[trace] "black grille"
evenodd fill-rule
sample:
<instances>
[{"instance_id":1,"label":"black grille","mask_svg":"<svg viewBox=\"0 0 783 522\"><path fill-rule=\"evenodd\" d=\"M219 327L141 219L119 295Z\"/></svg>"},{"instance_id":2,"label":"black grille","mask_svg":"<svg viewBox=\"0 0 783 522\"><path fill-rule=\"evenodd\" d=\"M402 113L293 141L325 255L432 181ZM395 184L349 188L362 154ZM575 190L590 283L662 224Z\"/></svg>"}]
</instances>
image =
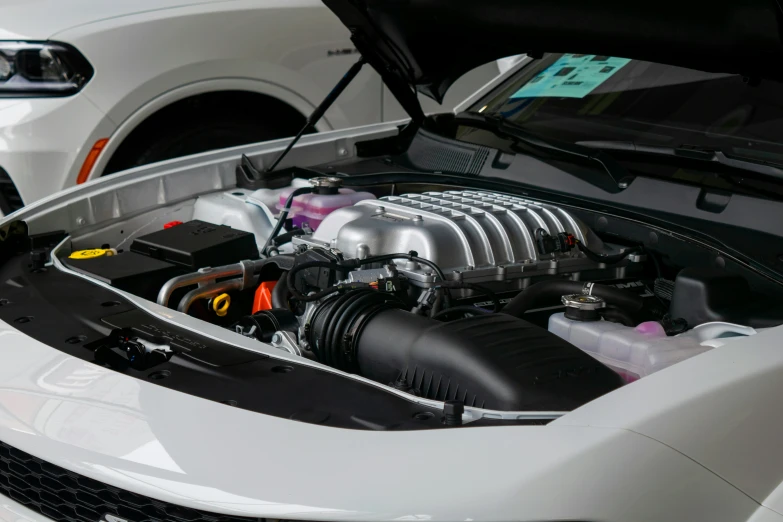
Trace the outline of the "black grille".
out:
<instances>
[{"instance_id":1,"label":"black grille","mask_svg":"<svg viewBox=\"0 0 783 522\"><path fill-rule=\"evenodd\" d=\"M14 183L7 172L4 169L0 168L0 210L6 215L23 207L24 204L20 195Z\"/></svg>"},{"instance_id":2,"label":"black grille","mask_svg":"<svg viewBox=\"0 0 783 522\"><path fill-rule=\"evenodd\" d=\"M417 137L403 156L396 159L396 163L415 168L429 171L455 173L475 176L479 175L490 155L490 148L466 143L457 143L452 140L445 139L425 131L420 131Z\"/></svg>"},{"instance_id":3,"label":"black grille","mask_svg":"<svg viewBox=\"0 0 783 522\"><path fill-rule=\"evenodd\" d=\"M0 493L54 521L63 522L98 522L105 519L104 515L109 514L131 522L258 522L263 519L220 515L194 510L155 500L104 484L53 465L0 442Z\"/></svg>"}]
</instances>

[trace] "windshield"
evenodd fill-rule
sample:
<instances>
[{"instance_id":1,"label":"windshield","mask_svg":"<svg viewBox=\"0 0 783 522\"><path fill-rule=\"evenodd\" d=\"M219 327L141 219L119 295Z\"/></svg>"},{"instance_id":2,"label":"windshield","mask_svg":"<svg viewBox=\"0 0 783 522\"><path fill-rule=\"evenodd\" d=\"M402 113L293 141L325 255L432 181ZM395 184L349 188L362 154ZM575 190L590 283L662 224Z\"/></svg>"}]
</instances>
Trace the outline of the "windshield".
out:
<instances>
[{"instance_id":1,"label":"windshield","mask_svg":"<svg viewBox=\"0 0 783 522\"><path fill-rule=\"evenodd\" d=\"M471 109L483 114L499 116L519 124L539 135L574 142L619 141L670 147L694 146L719 150L739 156L783 164L783 91L780 84L770 81L753 82L736 75L708 73L655 63L596 55L557 54L547 56L526 67L504 84L500 90ZM466 130L461 137L470 140L466 135L479 131ZM504 148L498 139L497 148Z\"/></svg>"}]
</instances>

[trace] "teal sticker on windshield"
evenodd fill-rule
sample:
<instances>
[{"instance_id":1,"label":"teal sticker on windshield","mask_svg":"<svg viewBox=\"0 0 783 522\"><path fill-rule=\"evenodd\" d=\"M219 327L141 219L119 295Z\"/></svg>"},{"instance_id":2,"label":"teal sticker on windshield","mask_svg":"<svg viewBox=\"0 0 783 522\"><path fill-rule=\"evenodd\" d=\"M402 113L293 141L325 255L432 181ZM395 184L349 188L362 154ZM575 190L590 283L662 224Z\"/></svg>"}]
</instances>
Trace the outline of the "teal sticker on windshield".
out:
<instances>
[{"instance_id":1,"label":"teal sticker on windshield","mask_svg":"<svg viewBox=\"0 0 783 522\"><path fill-rule=\"evenodd\" d=\"M565 54L552 65L533 78L510 98L552 97L584 98L631 61L627 59L596 55Z\"/></svg>"}]
</instances>

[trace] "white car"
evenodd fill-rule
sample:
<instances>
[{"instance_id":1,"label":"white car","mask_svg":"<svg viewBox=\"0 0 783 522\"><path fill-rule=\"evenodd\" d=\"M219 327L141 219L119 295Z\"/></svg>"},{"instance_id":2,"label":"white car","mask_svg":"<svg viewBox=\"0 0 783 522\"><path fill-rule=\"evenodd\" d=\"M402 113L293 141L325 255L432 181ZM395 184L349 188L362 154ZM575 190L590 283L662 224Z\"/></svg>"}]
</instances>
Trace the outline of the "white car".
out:
<instances>
[{"instance_id":1,"label":"white car","mask_svg":"<svg viewBox=\"0 0 783 522\"><path fill-rule=\"evenodd\" d=\"M105 177L37 202L0 221L0 520L40 522L257 522L261 520L555 522L780 522L783 518L783 413L776 405L783 392L783 236L782 137L775 121L783 98L781 29L768 1L720 2L695 17L681 4L601 1L487 2L452 0L326 0L349 28L362 58L334 93L371 65L410 113L409 120L315 134L177 159ZM425 116L413 88L441 98L451 80L478 64L520 52L530 55L457 112Z\"/></svg>"},{"instance_id":2,"label":"white car","mask_svg":"<svg viewBox=\"0 0 783 522\"><path fill-rule=\"evenodd\" d=\"M307 116L357 57L348 31L319 0L37 0L26 2L0 2L0 212L5 214L64 188L131 167L198 152L294 135ZM384 89L378 75L367 70L318 125L319 131L399 119L405 115ZM467 77L450 100L459 101L498 74L497 65L491 64Z\"/></svg>"}]
</instances>

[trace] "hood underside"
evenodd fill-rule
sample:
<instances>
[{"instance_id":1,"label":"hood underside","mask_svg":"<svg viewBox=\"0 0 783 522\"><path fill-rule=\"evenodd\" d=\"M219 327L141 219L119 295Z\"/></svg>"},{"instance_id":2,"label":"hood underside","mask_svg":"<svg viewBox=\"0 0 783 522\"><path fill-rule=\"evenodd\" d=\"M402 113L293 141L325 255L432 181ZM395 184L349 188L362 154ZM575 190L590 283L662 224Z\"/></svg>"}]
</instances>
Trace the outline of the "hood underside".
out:
<instances>
[{"instance_id":1,"label":"hood underside","mask_svg":"<svg viewBox=\"0 0 783 522\"><path fill-rule=\"evenodd\" d=\"M783 45L780 32L781 8L776 0L751 0L744 2L718 0L709 3L666 0L627 2L608 0L586 2L580 0L418 0L323 0L352 32L355 44L365 57L381 74L403 104L411 111L410 86L441 102L451 84L473 68L503 57L526 53L534 56L550 52L586 53L637 59L713 72L737 73L753 78L778 80L783 78L783 70L778 66L783 60Z\"/></svg>"}]
</instances>

